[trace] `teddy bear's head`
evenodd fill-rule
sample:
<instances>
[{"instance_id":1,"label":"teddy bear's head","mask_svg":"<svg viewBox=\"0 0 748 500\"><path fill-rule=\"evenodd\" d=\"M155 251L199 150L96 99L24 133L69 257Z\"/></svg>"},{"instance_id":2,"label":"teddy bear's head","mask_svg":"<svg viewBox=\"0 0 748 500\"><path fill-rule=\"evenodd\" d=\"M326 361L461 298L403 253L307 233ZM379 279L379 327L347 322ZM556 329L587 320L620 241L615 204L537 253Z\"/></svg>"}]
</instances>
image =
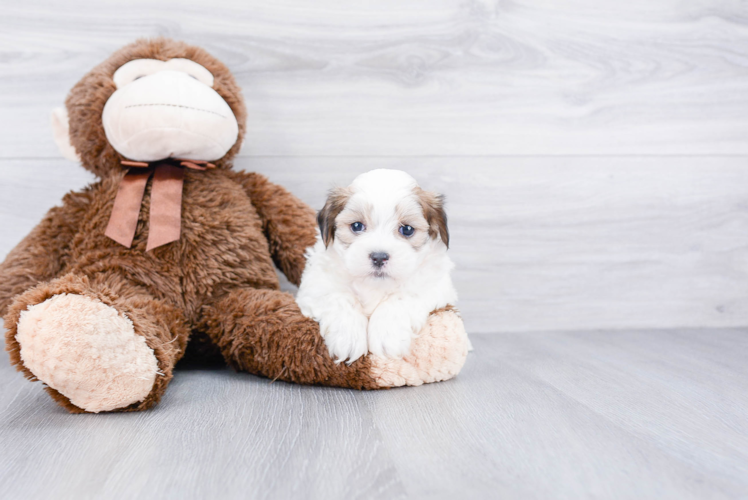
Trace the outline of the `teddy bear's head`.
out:
<instances>
[{"instance_id":1,"label":"teddy bear's head","mask_svg":"<svg viewBox=\"0 0 748 500\"><path fill-rule=\"evenodd\" d=\"M245 130L246 111L240 89L226 66L202 49L180 42L164 38L139 40L122 48L83 77L72 89L66 100L66 108L58 108L53 112L52 121L56 144L67 158L80 160L85 168L102 178L122 170L121 160L148 162L171 158L210 161L220 168L230 168L231 160L240 148Z\"/></svg>"}]
</instances>

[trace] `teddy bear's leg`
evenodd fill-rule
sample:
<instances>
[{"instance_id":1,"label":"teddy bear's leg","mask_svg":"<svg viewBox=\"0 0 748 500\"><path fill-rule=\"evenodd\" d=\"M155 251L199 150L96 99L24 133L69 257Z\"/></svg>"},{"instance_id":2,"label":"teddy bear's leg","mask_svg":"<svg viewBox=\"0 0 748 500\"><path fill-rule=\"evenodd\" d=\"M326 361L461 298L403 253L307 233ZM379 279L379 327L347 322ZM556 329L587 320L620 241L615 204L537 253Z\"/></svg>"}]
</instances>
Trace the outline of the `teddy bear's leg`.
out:
<instances>
[{"instance_id":1,"label":"teddy bear's leg","mask_svg":"<svg viewBox=\"0 0 748 500\"><path fill-rule=\"evenodd\" d=\"M335 362L329 355L316 322L303 316L291 295L273 290L239 289L231 292L216 302L205 307L201 326L219 347L228 363L237 369L279 380L305 384L317 384L360 389L373 389L406 385L415 385L449 379L456 375L464 363L467 353L467 337L461 320L454 310L435 311L418 337L414 339L410 355L402 359L385 359L370 355L360 358L350 365Z\"/></svg>"},{"instance_id":2,"label":"teddy bear's leg","mask_svg":"<svg viewBox=\"0 0 748 500\"><path fill-rule=\"evenodd\" d=\"M180 312L175 308L142 292L118 275L98 276L92 279L72 273L50 282L41 284L15 298L5 317L6 343L12 362L30 379L45 382L48 391L59 404L72 412L132 411L145 409L158 402L172 376L172 368L183 352L189 332Z\"/></svg>"}]
</instances>

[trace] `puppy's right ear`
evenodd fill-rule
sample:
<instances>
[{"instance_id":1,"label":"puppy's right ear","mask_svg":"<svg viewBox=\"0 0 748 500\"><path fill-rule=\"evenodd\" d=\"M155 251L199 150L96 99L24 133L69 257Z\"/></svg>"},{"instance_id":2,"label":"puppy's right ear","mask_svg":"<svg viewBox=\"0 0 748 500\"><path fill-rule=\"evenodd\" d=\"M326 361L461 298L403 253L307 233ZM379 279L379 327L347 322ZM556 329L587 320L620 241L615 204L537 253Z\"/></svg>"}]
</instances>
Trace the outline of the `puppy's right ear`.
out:
<instances>
[{"instance_id":1,"label":"puppy's right ear","mask_svg":"<svg viewBox=\"0 0 748 500\"><path fill-rule=\"evenodd\" d=\"M318 212L317 219L321 236L326 248L334 240L335 226L335 219L345 207L351 195L349 188L333 188L329 193L327 200L323 208Z\"/></svg>"},{"instance_id":2,"label":"puppy's right ear","mask_svg":"<svg viewBox=\"0 0 748 500\"><path fill-rule=\"evenodd\" d=\"M445 199L443 195L427 191L417 188L416 193L420 202L426 219L429 225L429 235L436 240L437 235L440 237L442 242L449 248L449 234L447 222L447 215L444 209L444 205Z\"/></svg>"}]
</instances>

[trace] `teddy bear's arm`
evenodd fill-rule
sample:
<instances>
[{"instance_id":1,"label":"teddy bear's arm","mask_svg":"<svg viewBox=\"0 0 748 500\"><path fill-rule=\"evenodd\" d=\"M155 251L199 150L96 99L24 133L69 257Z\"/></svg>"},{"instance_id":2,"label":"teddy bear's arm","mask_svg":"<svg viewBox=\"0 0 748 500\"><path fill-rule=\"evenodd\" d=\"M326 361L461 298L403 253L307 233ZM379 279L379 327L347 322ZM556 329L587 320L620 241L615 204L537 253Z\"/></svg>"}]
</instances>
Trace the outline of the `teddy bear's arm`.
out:
<instances>
[{"instance_id":1,"label":"teddy bear's arm","mask_svg":"<svg viewBox=\"0 0 748 500\"><path fill-rule=\"evenodd\" d=\"M316 243L316 216L314 210L284 188L269 182L265 176L256 173L232 172L236 180L245 188L263 223L263 229L269 242L271 254L276 265L285 274L289 281L298 286L306 263L305 250Z\"/></svg>"},{"instance_id":2,"label":"teddy bear's arm","mask_svg":"<svg viewBox=\"0 0 748 500\"><path fill-rule=\"evenodd\" d=\"M15 296L43 281L51 280L60 273L63 268L69 249L69 245L77 231L89 200L88 193L69 193L64 197L62 206L52 208L38 225L11 251L0 265L0 317L2 317Z\"/></svg>"}]
</instances>

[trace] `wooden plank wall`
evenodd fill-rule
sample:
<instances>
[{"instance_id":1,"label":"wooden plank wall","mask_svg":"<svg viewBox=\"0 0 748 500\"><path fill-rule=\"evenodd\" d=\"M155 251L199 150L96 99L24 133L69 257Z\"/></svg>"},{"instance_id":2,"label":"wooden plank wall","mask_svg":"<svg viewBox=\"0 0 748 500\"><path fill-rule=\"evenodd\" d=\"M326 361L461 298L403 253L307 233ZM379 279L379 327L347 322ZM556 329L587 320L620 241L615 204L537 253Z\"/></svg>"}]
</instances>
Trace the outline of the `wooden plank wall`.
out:
<instances>
[{"instance_id":1,"label":"wooden plank wall","mask_svg":"<svg viewBox=\"0 0 748 500\"><path fill-rule=\"evenodd\" d=\"M408 169L424 186L447 194L461 308L470 332L592 329L748 326L748 4L736 0L634 1L599 0L533 1L382 0L375 2L314 1L131 1L121 5L91 0L16 2L2 0L0 40L0 254L2 258L65 193L93 180L78 165L61 159L50 136L49 112L86 71L124 44L140 36L170 36L201 45L228 64L244 89L249 113L248 136L236 167L263 172L318 208L332 184L346 184L360 172L379 167Z\"/></svg>"}]
</instances>

